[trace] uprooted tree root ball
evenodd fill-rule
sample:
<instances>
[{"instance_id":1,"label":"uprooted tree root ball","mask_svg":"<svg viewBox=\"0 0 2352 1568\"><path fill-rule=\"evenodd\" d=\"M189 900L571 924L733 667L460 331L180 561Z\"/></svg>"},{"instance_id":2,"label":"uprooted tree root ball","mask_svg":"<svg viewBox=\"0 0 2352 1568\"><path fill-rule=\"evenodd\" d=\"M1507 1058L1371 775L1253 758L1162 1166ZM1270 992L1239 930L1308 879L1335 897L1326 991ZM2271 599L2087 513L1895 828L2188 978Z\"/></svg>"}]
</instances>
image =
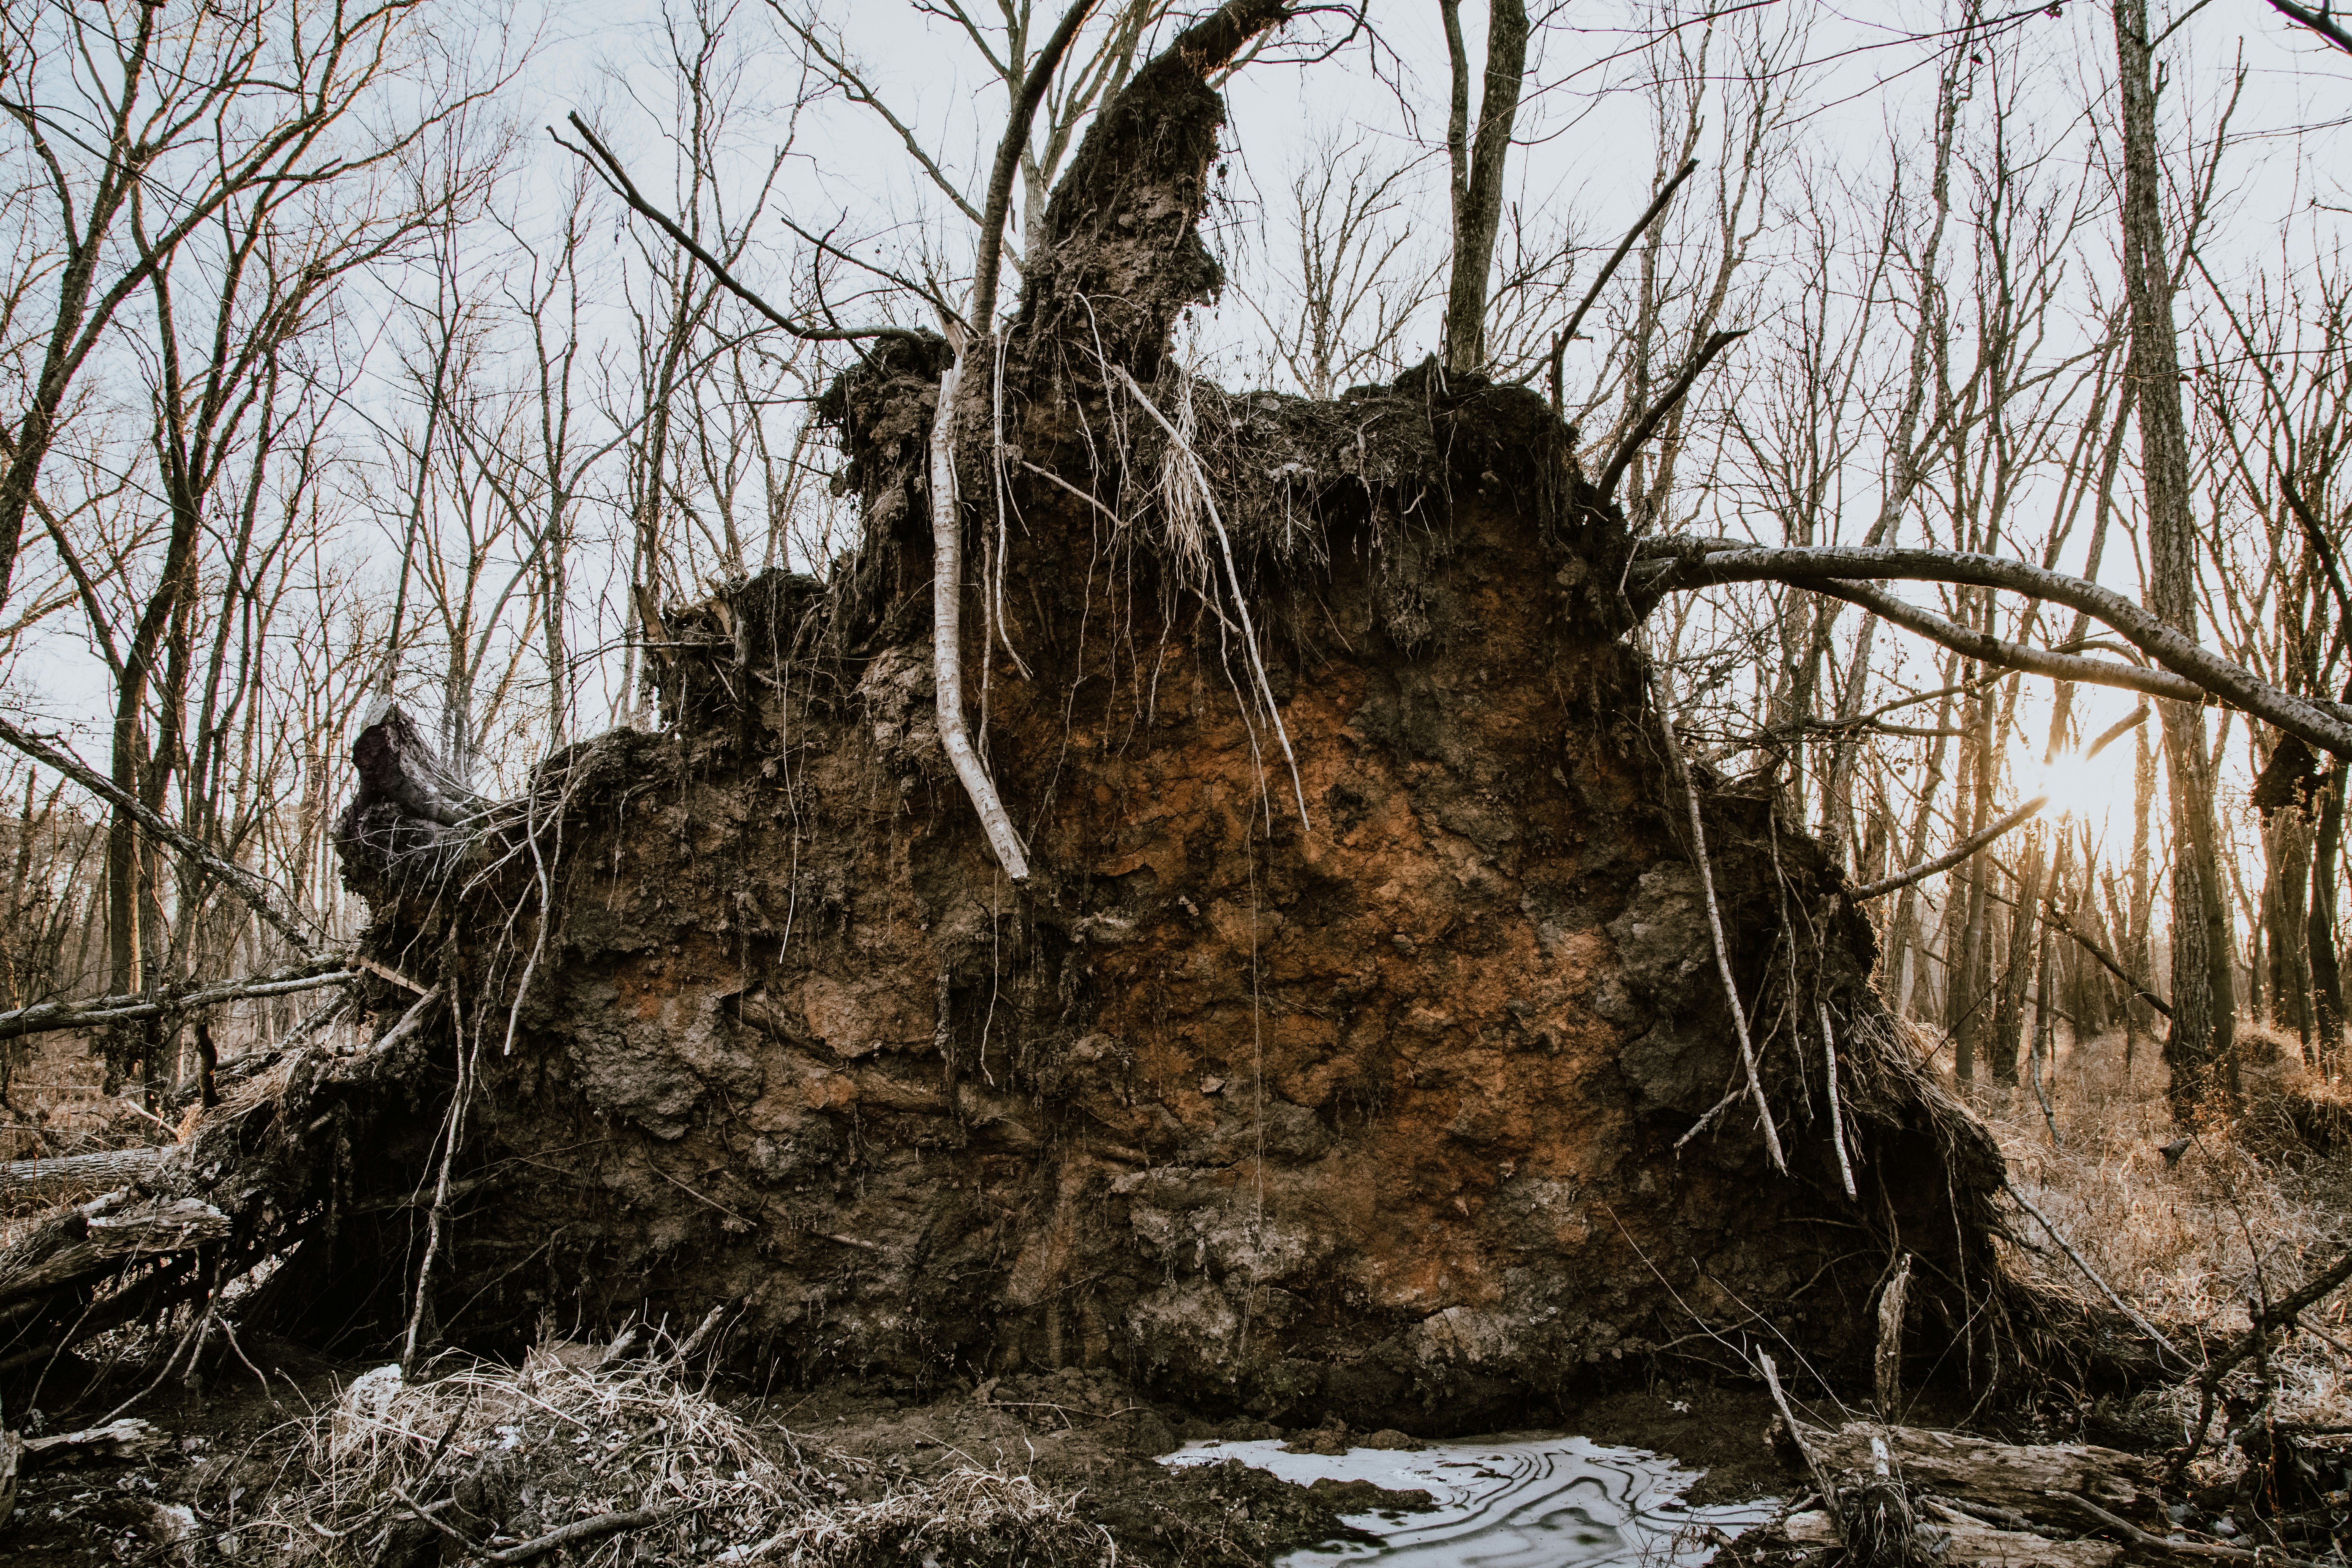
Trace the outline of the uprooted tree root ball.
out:
<instances>
[{"instance_id":1,"label":"uprooted tree root ball","mask_svg":"<svg viewBox=\"0 0 2352 1568\"><path fill-rule=\"evenodd\" d=\"M824 584L772 572L669 612L651 668L668 728L605 735L548 763L529 802L478 827L438 825L409 804L432 764L391 715L346 827L347 874L376 909L371 951L451 998L438 1071L464 1083L464 1143L446 1174L462 1194L430 1248L425 1324L495 1344L550 1304L616 1323L635 1311L688 1321L726 1302L728 1354L791 1380L883 1373L916 1389L1037 1365L1111 1364L1139 1384L1223 1410L1457 1430L1499 1421L1657 1349L1730 1365L1740 1331L1783 1333L1829 1373L1867 1362L1876 1287L1910 1253L1915 1371L1984 1378L2016 1366L2015 1335L2054 1321L2005 1283L1991 1247L2001 1163L1980 1126L1935 1085L1870 986L1871 935L1824 851L1782 815L1769 781L1698 780L1709 857L1702 878L1622 590L1631 543L1621 514L1578 473L1571 435L1536 395L1426 369L1329 403L1223 393L1188 377L1165 353L1171 321L1216 281L1193 230L1222 107L1193 68L1160 62L1102 118L1059 197L1006 359L1002 445L965 431L967 513L966 695L1033 868L1025 884L1001 875L940 749L932 684L929 454L945 343L887 342L828 395L866 542ZM1760 1058L1748 1083L1710 931L1710 896ZM382 1276L377 1321L398 1320L413 1274ZM1784 1174L1759 1141L1759 1092L1789 1147ZM1116 272L1118 311L1088 307Z\"/></svg>"},{"instance_id":2,"label":"uprooted tree root ball","mask_svg":"<svg viewBox=\"0 0 2352 1568\"><path fill-rule=\"evenodd\" d=\"M414 1372L442 1346L519 1354L549 1314L607 1336L632 1321L706 1324L696 1349L774 1389L855 1375L917 1394L1047 1368L1110 1368L1152 1396L1219 1415L1442 1432L1495 1426L1662 1358L1738 1371L1763 1335L1834 1379L1867 1375L1881 1286L1909 1258L1905 1376L1994 1382L2058 1362L2092 1373L2130 1363L2130 1340L2005 1275L1994 1245L2004 1166L1984 1126L1936 1084L1871 985L1872 937L1837 864L1787 816L1771 778L1678 782L1624 588L1633 545L1623 516L1578 469L1572 431L1533 393L1425 369L1328 403L1224 393L1191 379L1166 351L1175 317L1218 283L1195 229L1223 108L1181 49L1142 69L1096 124L1052 206L1004 360L1002 424L954 431L964 508L966 697L1033 874L1004 876L940 748L928 452L948 345L907 334L880 345L829 395L865 540L824 584L775 571L666 610L646 654L666 727L611 732L551 758L519 800L486 805L452 789L397 709L360 737L361 791L341 819L345 878L372 905L359 996L383 1027L355 1054L295 1042L198 1115L185 1146L104 1212L68 1215L0 1259L0 1306L31 1355L84 1331L181 1309L190 1363L211 1342L231 1280L272 1267L232 1309L240 1327L391 1347ZM740 1482L606 1468L614 1511L709 1506L635 1530L686 1531L792 1497L795 1470L737 1462L719 1425L674 1434ZM364 1461L405 1477L443 1436L528 1419L457 1379ZM1085 1534L975 1479L972 1508L1081 1561ZM915 1526L879 1501L804 1548L851 1553ZM524 1375L601 1399L597 1375L538 1366Z\"/></svg>"}]
</instances>

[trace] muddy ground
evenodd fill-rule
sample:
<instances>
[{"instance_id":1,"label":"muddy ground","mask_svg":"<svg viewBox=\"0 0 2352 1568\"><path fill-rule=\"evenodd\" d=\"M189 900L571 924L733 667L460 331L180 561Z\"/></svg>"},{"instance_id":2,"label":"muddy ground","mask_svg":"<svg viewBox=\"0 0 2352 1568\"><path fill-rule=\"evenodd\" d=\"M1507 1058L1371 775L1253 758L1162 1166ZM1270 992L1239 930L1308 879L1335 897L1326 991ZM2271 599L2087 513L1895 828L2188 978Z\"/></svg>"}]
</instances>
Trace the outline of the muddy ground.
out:
<instances>
[{"instance_id":1,"label":"muddy ground","mask_svg":"<svg viewBox=\"0 0 2352 1568\"><path fill-rule=\"evenodd\" d=\"M989 1380L921 1401L875 1384L842 1381L810 1391L763 1393L745 1384L715 1385L712 1394L773 1445L807 1461L843 1501L873 1501L968 1466L1032 1477L1051 1490L1077 1494L1079 1515L1108 1529L1125 1559L1146 1565L1267 1565L1293 1548L1349 1537L1341 1514L1412 1511L1427 1495L1327 1481L1301 1488L1236 1463L1174 1469L1155 1461L1188 1438L1285 1439L1311 1449L1418 1446L1403 1432L1366 1433L1332 1425L1288 1429L1248 1417L1214 1422L1142 1396L1112 1372L1070 1370ZM142 1457L37 1466L24 1479L15 1519L0 1529L0 1561L27 1568L118 1563L272 1562L275 1549L251 1524L259 1500L289 1473L295 1422L332 1405L366 1365L333 1363L289 1342L263 1339L245 1347L253 1368L230 1361L195 1392L174 1379L133 1405L157 1431L156 1447ZM1706 1472L1687 1500L1716 1503L1786 1491L1791 1481L1764 1441L1770 1406L1761 1392L1667 1383L1557 1410L1550 1425L1608 1443L1650 1449ZM43 1387L47 1429L68 1430L107 1415L137 1387L64 1366Z\"/></svg>"}]
</instances>

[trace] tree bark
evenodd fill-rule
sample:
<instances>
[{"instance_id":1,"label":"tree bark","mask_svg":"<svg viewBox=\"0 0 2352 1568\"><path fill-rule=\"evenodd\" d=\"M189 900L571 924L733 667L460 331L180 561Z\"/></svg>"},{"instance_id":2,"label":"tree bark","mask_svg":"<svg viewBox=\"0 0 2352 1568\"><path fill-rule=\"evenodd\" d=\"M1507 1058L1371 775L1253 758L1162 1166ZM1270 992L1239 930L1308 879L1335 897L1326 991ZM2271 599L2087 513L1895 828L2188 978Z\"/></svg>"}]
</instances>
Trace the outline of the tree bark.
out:
<instances>
[{"instance_id":1,"label":"tree bark","mask_svg":"<svg viewBox=\"0 0 2352 1568\"><path fill-rule=\"evenodd\" d=\"M2311 977L2305 943L2297 938L2306 931L2314 822L2305 810L2292 806L2273 814L2263 834L2266 865L2264 914L2268 931L2267 943L2270 1019L2275 1027L2295 1031L2307 1058L2312 1056Z\"/></svg>"},{"instance_id":2,"label":"tree bark","mask_svg":"<svg viewBox=\"0 0 2352 1568\"><path fill-rule=\"evenodd\" d=\"M1494 250L1503 203L1503 181L1524 79L1529 27L1524 0L1490 0L1488 41L1475 144L1469 130L1469 65L1459 17L1459 0L1440 0L1452 73L1447 142L1451 177L1453 252L1444 328L1445 368L1455 374L1482 373L1486 363L1485 323Z\"/></svg>"},{"instance_id":3,"label":"tree bark","mask_svg":"<svg viewBox=\"0 0 2352 1568\"><path fill-rule=\"evenodd\" d=\"M2311 849L2311 883L2306 924L2306 953L2311 980L2314 1051L2328 1077L2339 1077L2343 1069L2343 989L2336 932L2336 867L2343 839L2345 769L2340 763L2326 776L2319 797L2320 811Z\"/></svg>"},{"instance_id":4,"label":"tree bark","mask_svg":"<svg viewBox=\"0 0 2352 1568\"><path fill-rule=\"evenodd\" d=\"M2037 921L2045 851L2042 834L2037 830L2029 840L2018 876L2019 890L2010 923L2010 935L2004 973L1991 1033L1990 1065L1995 1080L2012 1087L2017 1081L2027 993L2039 946Z\"/></svg>"},{"instance_id":5,"label":"tree bark","mask_svg":"<svg viewBox=\"0 0 2352 1568\"><path fill-rule=\"evenodd\" d=\"M2114 16L2124 151L2123 250L2132 333L2130 373L2136 384L2148 536L2147 609L2193 639L2197 632L2196 536L2191 514L2187 437L2179 395L2179 357L2172 311L2172 274L2162 220L2152 44L2146 0L2116 0ZM2230 912L2221 894L2205 726L2197 708L2168 700L2160 706L2175 847L2172 889L2173 1022L2164 1055L2173 1076L2168 1093L2176 1119L2190 1119L2208 1101L2231 1049L2234 1019Z\"/></svg>"},{"instance_id":6,"label":"tree bark","mask_svg":"<svg viewBox=\"0 0 2352 1568\"><path fill-rule=\"evenodd\" d=\"M1996 589L2065 605L2104 623L2153 661L2192 683L2197 691L2253 715L2336 757L2352 757L2352 706L2298 695L2200 644L2193 633L2106 587L2023 561L1969 551L1861 546L1766 547L1734 540L1656 536L1638 541L1627 591L1637 611L1645 615L1665 593L1737 582L1780 581L1862 600L1875 580L1930 581ZM2049 666L2049 656L2036 652L2032 667L2065 679L2137 686L2137 679L2108 679L2095 659ZM2019 644L1979 644L1968 630L1959 650L1976 658ZM2189 689L2160 682L2155 694L2187 700ZM1892 620L1904 608L1892 599L1870 606ZM2146 673L2129 667L2109 666L2133 678Z\"/></svg>"}]
</instances>

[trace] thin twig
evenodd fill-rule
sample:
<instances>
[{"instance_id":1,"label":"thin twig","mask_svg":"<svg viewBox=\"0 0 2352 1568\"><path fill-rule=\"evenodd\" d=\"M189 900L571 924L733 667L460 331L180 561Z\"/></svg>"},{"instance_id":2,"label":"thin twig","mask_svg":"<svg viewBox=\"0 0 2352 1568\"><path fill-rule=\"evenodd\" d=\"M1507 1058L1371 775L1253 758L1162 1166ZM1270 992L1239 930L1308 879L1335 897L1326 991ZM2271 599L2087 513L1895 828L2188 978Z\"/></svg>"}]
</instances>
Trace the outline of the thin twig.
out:
<instances>
[{"instance_id":1,"label":"thin twig","mask_svg":"<svg viewBox=\"0 0 2352 1568\"><path fill-rule=\"evenodd\" d=\"M1550 358L1551 406L1556 416L1563 411L1562 358L1566 345L1576 339L1582 321L1636 242L1664 211L1682 184L1701 166L1698 159L1688 159L1660 191L1597 274L1594 280L1555 340Z\"/></svg>"},{"instance_id":2,"label":"thin twig","mask_svg":"<svg viewBox=\"0 0 2352 1568\"><path fill-rule=\"evenodd\" d=\"M608 1513L572 1523L515 1546L487 1553L484 1562L503 1565L528 1562L562 1547L657 1524L671 1515L664 1510L647 1509Z\"/></svg>"},{"instance_id":3,"label":"thin twig","mask_svg":"<svg viewBox=\"0 0 2352 1568\"><path fill-rule=\"evenodd\" d=\"M1845 1195L1852 1201L1858 1196L1844 1139L1842 1106L1838 1082L1838 1067L1836 1047L1827 1002L1818 1002L1820 1026L1825 1050L1827 1086L1832 1139Z\"/></svg>"},{"instance_id":4,"label":"thin twig","mask_svg":"<svg viewBox=\"0 0 2352 1568\"><path fill-rule=\"evenodd\" d=\"M1706 847L1697 789L1683 752L1657 661L1648 660L1650 679L1673 777L1684 790L1693 837L1693 854L1701 880L1717 970L1734 1021L1749 1093L1758 1110L1771 1165L1785 1173L1787 1166L1777 1128L1761 1085L1758 1059L1730 963ZM1713 1112L1676 1143L1677 1150L1714 1118Z\"/></svg>"},{"instance_id":5,"label":"thin twig","mask_svg":"<svg viewBox=\"0 0 2352 1568\"><path fill-rule=\"evenodd\" d=\"M2188 1366L2189 1361L2158 1329L2124 1301L2039 1208L2011 1184L2004 1183L2005 1189L2023 1211L2035 1219L2078 1269L2108 1300L2110 1303L2179 1363Z\"/></svg>"},{"instance_id":6,"label":"thin twig","mask_svg":"<svg viewBox=\"0 0 2352 1568\"><path fill-rule=\"evenodd\" d=\"M259 876L226 859L73 755L59 741L30 733L0 718L0 742L68 777L131 817L152 835L220 879L260 918L306 957L314 952L313 938L295 917L278 909Z\"/></svg>"},{"instance_id":7,"label":"thin twig","mask_svg":"<svg viewBox=\"0 0 2352 1568\"><path fill-rule=\"evenodd\" d=\"M443 1535L457 1542L465 1552L478 1553L484 1549L470 1538L439 1519L425 1507L417 1503L402 1486L394 1481L389 1488L395 1500L410 1513Z\"/></svg>"},{"instance_id":8,"label":"thin twig","mask_svg":"<svg viewBox=\"0 0 2352 1568\"><path fill-rule=\"evenodd\" d=\"M2352 1278L2352 1249L2291 1295L2256 1313L2250 1331L2231 1352L2208 1364L2199 1380L2201 1394L2200 1417L2189 1445L2173 1467L2176 1476L2182 1473L2202 1446L2221 1378L2259 1349L2273 1330L2294 1326L2299 1314Z\"/></svg>"},{"instance_id":9,"label":"thin twig","mask_svg":"<svg viewBox=\"0 0 2352 1568\"><path fill-rule=\"evenodd\" d=\"M1639 421L1620 445L1601 476L1596 490L1603 500L1610 499L1637 450L1680 402L1714 358L1748 332L1748 329L1713 331L1689 363L1655 404Z\"/></svg>"},{"instance_id":10,"label":"thin twig","mask_svg":"<svg viewBox=\"0 0 2352 1568\"><path fill-rule=\"evenodd\" d=\"M427 1237L418 1273L411 1316L406 1328L400 1365L404 1378L413 1372L429 1298L429 1280L441 1247L450 1193L450 1173L461 1139L465 1114L478 1058L480 1030L476 1026L471 1056L467 1049L466 1030L453 994L453 1025L457 1037L456 1061L457 1076L446 1128L434 1201L427 1214ZM422 998L412 1012L420 1012L431 998Z\"/></svg>"},{"instance_id":11,"label":"thin twig","mask_svg":"<svg viewBox=\"0 0 2352 1568\"><path fill-rule=\"evenodd\" d=\"M1837 1492L1832 1478L1803 1440L1802 1428L1788 1401L1778 1378L1776 1365L1770 1353L1759 1350L1756 1356L1771 1397L1788 1430L1791 1443L1798 1448L1821 1494L1825 1510L1842 1542L1844 1537L1844 1527Z\"/></svg>"},{"instance_id":12,"label":"thin twig","mask_svg":"<svg viewBox=\"0 0 2352 1568\"><path fill-rule=\"evenodd\" d=\"M1924 879L1959 864L1993 841L2037 815L2049 803L2049 795L2039 794L1986 828L1966 839L1948 852L1920 865L1849 890L1846 896L1854 900L1878 897Z\"/></svg>"},{"instance_id":13,"label":"thin twig","mask_svg":"<svg viewBox=\"0 0 2352 1568\"><path fill-rule=\"evenodd\" d=\"M573 145L550 128L550 135L557 143L581 158L629 207L651 220L676 244L710 271L719 284L792 336L806 342L850 342L871 339L893 339L922 344L929 335L911 329L893 327L853 328L812 326L783 314L735 278L730 269L667 214L646 199L638 190L621 161L607 148L575 110L566 118L588 145L588 152Z\"/></svg>"},{"instance_id":14,"label":"thin twig","mask_svg":"<svg viewBox=\"0 0 2352 1568\"><path fill-rule=\"evenodd\" d=\"M2175 1541L2148 1532L2076 1493L2050 1489L2044 1495L2072 1503L2125 1536L2131 1544L2179 1554L2278 1565L2282 1568L2320 1568L2309 1560L2272 1552L2210 1543Z\"/></svg>"}]
</instances>

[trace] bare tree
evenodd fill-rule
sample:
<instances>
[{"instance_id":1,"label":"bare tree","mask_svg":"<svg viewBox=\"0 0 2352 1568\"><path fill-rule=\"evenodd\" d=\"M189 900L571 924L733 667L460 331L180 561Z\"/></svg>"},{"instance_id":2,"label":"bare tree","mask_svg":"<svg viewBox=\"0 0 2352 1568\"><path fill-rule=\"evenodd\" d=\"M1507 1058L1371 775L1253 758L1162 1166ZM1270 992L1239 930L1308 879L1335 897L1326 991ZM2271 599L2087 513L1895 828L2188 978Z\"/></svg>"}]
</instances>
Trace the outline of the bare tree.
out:
<instances>
[{"instance_id":1,"label":"bare tree","mask_svg":"<svg viewBox=\"0 0 2352 1568\"><path fill-rule=\"evenodd\" d=\"M0 436L0 600L5 597L45 465L74 386L121 313L187 240L241 199L268 207L296 200L321 180L352 177L394 158L457 105L423 83L425 112L394 121L389 134L364 124L359 112L411 67L418 0L393 0L330 11L299 0L250 0L228 6L37 1L9 10L0 64L0 104L20 137L11 153L46 195L38 272L48 284L47 324L18 365L22 410Z\"/></svg>"},{"instance_id":2,"label":"bare tree","mask_svg":"<svg viewBox=\"0 0 2352 1568\"><path fill-rule=\"evenodd\" d=\"M2179 396L2180 365L2173 319L2174 255L2163 224L2152 36L2146 0L2116 0L2114 15L2123 153L2123 247L2147 526L2147 608L2163 622L2194 637L2198 623L2196 588L2198 540L2192 516L2186 429ZM2234 1026L2229 909L2222 896L2205 724L2194 706L2168 702L2161 710L2176 851L2172 892L2173 1021L2166 1049L2175 1110L2185 1115L2204 1101L2229 1051Z\"/></svg>"},{"instance_id":3,"label":"bare tree","mask_svg":"<svg viewBox=\"0 0 2352 1568\"><path fill-rule=\"evenodd\" d=\"M1490 0L1486 52L1474 137L1470 104L1471 65L1461 25L1459 0L1439 0L1451 71L1446 141L1453 238L1444 322L1445 366L1454 374L1482 373L1486 367L1486 314L1496 238L1502 216L1506 167L1524 83L1530 27L1525 0Z\"/></svg>"},{"instance_id":4,"label":"bare tree","mask_svg":"<svg viewBox=\"0 0 2352 1568\"><path fill-rule=\"evenodd\" d=\"M1408 321L1432 293L1436 269L1412 238L1407 209L1414 170L1409 163L1382 167L1358 143L1345 144L1328 129L1305 144L1281 219L1290 234L1285 258L1291 263L1265 291L1237 290L1266 332L1274 359L1307 396L1328 400L1350 383L1401 368L1400 344Z\"/></svg>"}]
</instances>

